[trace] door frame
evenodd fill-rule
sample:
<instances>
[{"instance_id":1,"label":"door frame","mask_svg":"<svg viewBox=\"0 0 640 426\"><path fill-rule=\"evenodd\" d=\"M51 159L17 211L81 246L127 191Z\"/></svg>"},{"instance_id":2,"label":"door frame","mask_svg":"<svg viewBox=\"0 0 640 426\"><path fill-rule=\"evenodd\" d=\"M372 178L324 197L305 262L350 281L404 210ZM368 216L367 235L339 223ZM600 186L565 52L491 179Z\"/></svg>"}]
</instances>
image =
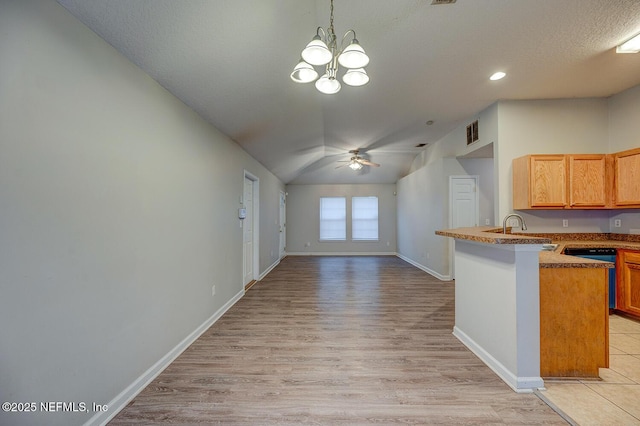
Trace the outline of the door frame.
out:
<instances>
[{"instance_id":1,"label":"door frame","mask_svg":"<svg viewBox=\"0 0 640 426\"><path fill-rule=\"evenodd\" d=\"M286 254L286 198L287 194L284 190L280 190L278 204L279 202L279 216L278 218L280 230L279 251L279 258L282 259Z\"/></svg>"},{"instance_id":2,"label":"door frame","mask_svg":"<svg viewBox=\"0 0 640 426\"><path fill-rule=\"evenodd\" d=\"M253 182L252 189L252 220L252 233L253 255L253 262L252 269L253 275L252 279L257 280L259 276L259 192L259 178L245 169L243 171L241 204L244 205L244 190L245 178L250 180ZM244 249L244 228L242 228L241 239L242 260L241 269L241 287L243 291L245 290L244 275L245 254Z\"/></svg>"},{"instance_id":3,"label":"door frame","mask_svg":"<svg viewBox=\"0 0 640 426\"><path fill-rule=\"evenodd\" d=\"M479 223L479 198L478 194L479 182L479 175L449 175L449 209L448 228L453 228L454 208L454 203L453 184L455 179L473 179L475 182L476 193L475 200L475 222L477 227ZM452 280L455 279L455 240L449 240L449 275Z\"/></svg>"}]
</instances>

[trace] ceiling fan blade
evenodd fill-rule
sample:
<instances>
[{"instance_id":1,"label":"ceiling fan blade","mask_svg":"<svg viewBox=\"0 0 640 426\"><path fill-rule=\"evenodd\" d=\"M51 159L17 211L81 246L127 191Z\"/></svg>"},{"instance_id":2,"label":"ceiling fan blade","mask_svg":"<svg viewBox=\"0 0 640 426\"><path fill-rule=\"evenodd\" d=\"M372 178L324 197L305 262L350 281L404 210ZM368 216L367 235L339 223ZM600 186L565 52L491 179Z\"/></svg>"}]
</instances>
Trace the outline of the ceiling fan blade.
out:
<instances>
[{"instance_id":1,"label":"ceiling fan blade","mask_svg":"<svg viewBox=\"0 0 640 426\"><path fill-rule=\"evenodd\" d=\"M361 158L360 157L357 161L362 164L365 165L369 166L378 167L380 166L380 164L374 163L365 159Z\"/></svg>"}]
</instances>

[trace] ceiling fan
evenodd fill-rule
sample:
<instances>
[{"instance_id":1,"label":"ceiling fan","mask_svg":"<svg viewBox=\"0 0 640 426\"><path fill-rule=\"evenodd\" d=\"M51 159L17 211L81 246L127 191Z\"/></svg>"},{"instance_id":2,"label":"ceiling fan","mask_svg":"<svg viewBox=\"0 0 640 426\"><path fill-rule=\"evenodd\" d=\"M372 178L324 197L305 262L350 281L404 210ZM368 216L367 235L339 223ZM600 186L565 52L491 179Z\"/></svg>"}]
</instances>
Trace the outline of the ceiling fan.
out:
<instances>
[{"instance_id":1,"label":"ceiling fan","mask_svg":"<svg viewBox=\"0 0 640 426\"><path fill-rule=\"evenodd\" d=\"M349 166L352 170L356 171L361 169L365 166L379 167L380 165L376 163L370 161L364 158L359 155L359 150L358 149L354 150L350 150L349 153L354 155L348 160L339 161L347 164L340 165L335 168L343 167L345 165Z\"/></svg>"}]
</instances>

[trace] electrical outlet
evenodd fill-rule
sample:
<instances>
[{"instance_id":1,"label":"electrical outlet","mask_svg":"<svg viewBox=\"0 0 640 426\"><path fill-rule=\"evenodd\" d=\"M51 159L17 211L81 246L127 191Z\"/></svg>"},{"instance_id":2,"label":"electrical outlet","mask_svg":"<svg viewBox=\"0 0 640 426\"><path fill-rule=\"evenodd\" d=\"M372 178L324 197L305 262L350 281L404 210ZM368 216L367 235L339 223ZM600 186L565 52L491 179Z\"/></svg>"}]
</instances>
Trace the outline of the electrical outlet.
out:
<instances>
[{"instance_id":1,"label":"electrical outlet","mask_svg":"<svg viewBox=\"0 0 640 426\"><path fill-rule=\"evenodd\" d=\"M518 219L514 218L510 218L509 222L509 226L512 227L517 227L519 226L519 222Z\"/></svg>"},{"instance_id":2,"label":"electrical outlet","mask_svg":"<svg viewBox=\"0 0 640 426\"><path fill-rule=\"evenodd\" d=\"M214 284L212 287L212 296L214 296L216 291L216 287Z\"/></svg>"},{"instance_id":3,"label":"electrical outlet","mask_svg":"<svg viewBox=\"0 0 640 426\"><path fill-rule=\"evenodd\" d=\"M614 227L618 228L621 227L621 220L619 219L615 219L614 222Z\"/></svg>"},{"instance_id":4,"label":"electrical outlet","mask_svg":"<svg viewBox=\"0 0 640 426\"><path fill-rule=\"evenodd\" d=\"M485 219L485 225L490 225L490 219L486 218L488 219Z\"/></svg>"},{"instance_id":5,"label":"electrical outlet","mask_svg":"<svg viewBox=\"0 0 640 426\"><path fill-rule=\"evenodd\" d=\"M568 228L569 224L568 219L563 219L562 224L562 226L566 228L567 226Z\"/></svg>"}]
</instances>

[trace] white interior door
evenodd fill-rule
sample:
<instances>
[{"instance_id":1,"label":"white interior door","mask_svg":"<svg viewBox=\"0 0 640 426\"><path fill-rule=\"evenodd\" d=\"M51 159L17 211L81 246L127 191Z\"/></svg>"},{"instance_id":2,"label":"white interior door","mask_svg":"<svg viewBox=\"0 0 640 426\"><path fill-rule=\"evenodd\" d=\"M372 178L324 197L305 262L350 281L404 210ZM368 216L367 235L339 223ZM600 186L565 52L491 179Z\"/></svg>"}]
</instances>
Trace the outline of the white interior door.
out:
<instances>
[{"instance_id":1,"label":"white interior door","mask_svg":"<svg viewBox=\"0 0 640 426\"><path fill-rule=\"evenodd\" d=\"M246 285L254 279L254 272L253 267L254 263L253 218L254 213L253 210L253 192L254 183L252 180L245 176L244 180L243 201L243 206L246 210L246 216L243 222L243 284Z\"/></svg>"},{"instance_id":2,"label":"white interior door","mask_svg":"<svg viewBox=\"0 0 640 426\"><path fill-rule=\"evenodd\" d=\"M280 192L279 209L279 230L280 234L279 251L279 257L282 258L284 257L286 248L286 194L282 191Z\"/></svg>"},{"instance_id":3,"label":"white interior door","mask_svg":"<svg viewBox=\"0 0 640 426\"><path fill-rule=\"evenodd\" d=\"M478 181L478 176L450 176L450 228L471 227L478 226L479 216ZM450 275L453 280L455 277L455 264L454 247L455 241L450 244Z\"/></svg>"},{"instance_id":4,"label":"white interior door","mask_svg":"<svg viewBox=\"0 0 640 426\"><path fill-rule=\"evenodd\" d=\"M451 228L468 227L473 227L478 226L478 219L479 215L478 208L477 183L477 177L472 176L466 177L461 177L451 176L452 213Z\"/></svg>"}]
</instances>

